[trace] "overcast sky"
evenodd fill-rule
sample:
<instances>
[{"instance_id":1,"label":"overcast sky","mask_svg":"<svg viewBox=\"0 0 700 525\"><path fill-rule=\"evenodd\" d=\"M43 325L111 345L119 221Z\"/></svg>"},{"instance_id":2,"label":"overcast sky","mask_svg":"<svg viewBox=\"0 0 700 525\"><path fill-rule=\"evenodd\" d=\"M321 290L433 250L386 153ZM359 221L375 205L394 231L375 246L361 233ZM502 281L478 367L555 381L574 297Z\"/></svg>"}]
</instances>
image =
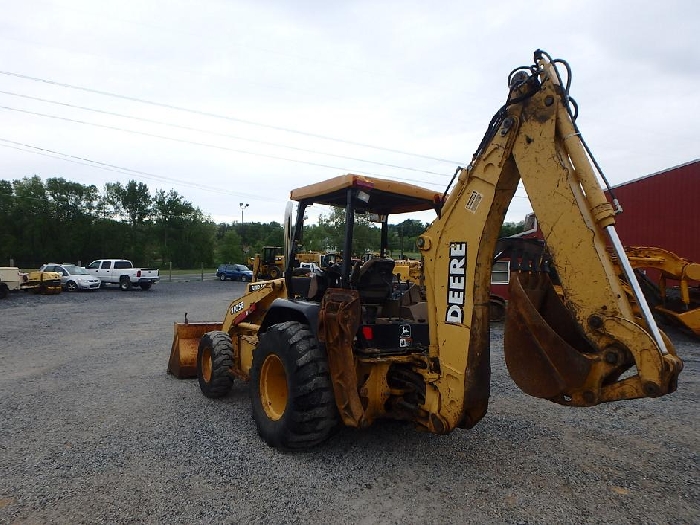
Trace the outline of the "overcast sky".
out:
<instances>
[{"instance_id":1,"label":"overcast sky","mask_svg":"<svg viewBox=\"0 0 700 525\"><path fill-rule=\"evenodd\" d=\"M1 0L0 37L4 53L0 54L0 179L13 180L28 176L59 177L103 188L106 182L138 180L151 189L173 189L218 222L240 221L242 204L244 221L281 221L290 189L344 173L360 173L411 182L442 192L457 166L468 163L490 119L507 96L506 77L514 67L531 64L537 47L569 62L574 73L571 94L579 104L578 126L613 185L699 158L700 47L697 41L700 1L557 1L537 2L407 1L61 0ZM505 220L519 222L530 209L524 190L519 189Z\"/></svg>"}]
</instances>

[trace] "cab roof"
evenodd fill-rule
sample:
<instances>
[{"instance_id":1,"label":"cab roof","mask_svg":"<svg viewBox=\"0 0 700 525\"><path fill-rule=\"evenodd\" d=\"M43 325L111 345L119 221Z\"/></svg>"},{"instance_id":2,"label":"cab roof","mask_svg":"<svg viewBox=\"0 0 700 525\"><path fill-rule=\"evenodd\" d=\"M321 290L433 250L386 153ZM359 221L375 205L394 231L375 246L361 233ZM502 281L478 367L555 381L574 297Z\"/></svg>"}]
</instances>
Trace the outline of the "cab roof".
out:
<instances>
[{"instance_id":1,"label":"cab roof","mask_svg":"<svg viewBox=\"0 0 700 525\"><path fill-rule=\"evenodd\" d=\"M416 185L384 179L354 174L346 174L292 190L289 196L292 200L309 204L318 204L345 207L347 200L347 190L352 187L363 191L369 195L369 199L366 203L356 198L356 208L367 212L385 215L429 210L439 208L442 204L442 194L433 190L429 190Z\"/></svg>"}]
</instances>

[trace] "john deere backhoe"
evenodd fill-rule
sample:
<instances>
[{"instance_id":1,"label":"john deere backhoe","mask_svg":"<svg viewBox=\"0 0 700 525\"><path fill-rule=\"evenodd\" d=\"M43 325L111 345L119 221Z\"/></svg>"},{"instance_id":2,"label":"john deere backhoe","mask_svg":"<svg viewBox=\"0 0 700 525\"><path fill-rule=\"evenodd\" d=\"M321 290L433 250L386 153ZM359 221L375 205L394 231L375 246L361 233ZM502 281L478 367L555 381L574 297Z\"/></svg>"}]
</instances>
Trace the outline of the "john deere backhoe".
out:
<instances>
[{"instance_id":1,"label":"john deere backhoe","mask_svg":"<svg viewBox=\"0 0 700 525\"><path fill-rule=\"evenodd\" d=\"M507 101L494 117L469 166L457 170L455 184L443 194L398 182L349 174L291 191L291 199L297 203L295 222L290 203L285 217L286 261L294 260L295 247L303 244L304 209L315 203L344 207L346 220L345 254L351 254L354 217L369 213L382 224L382 254L385 250L388 215L434 209L436 218L417 242L424 261L426 300L411 287L393 286L393 259L375 258L362 265L353 264L349 255L317 277L295 278L288 262L283 278L248 284L246 295L231 302L222 323L176 323L168 371L179 377L198 377L202 392L211 398L226 395L236 377L250 382L253 417L260 435L269 445L284 449L307 448L324 441L338 424L364 428L380 417L406 420L435 434L473 426L485 415L490 394L489 319L489 289L492 260L501 222L520 180L524 184L551 253L559 283L556 292L546 272L523 272L512 280L505 326L505 356L510 375L525 393L575 408L619 400L661 396L675 390L682 363L668 337L655 325L614 228L615 212L603 193L575 120L575 104L569 96L570 70L565 85L557 69L569 65L537 50L533 65L516 69L509 76ZM620 280L607 246L612 245L628 282ZM635 308L623 289L625 285L634 289Z\"/></svg>"}]
</instances>

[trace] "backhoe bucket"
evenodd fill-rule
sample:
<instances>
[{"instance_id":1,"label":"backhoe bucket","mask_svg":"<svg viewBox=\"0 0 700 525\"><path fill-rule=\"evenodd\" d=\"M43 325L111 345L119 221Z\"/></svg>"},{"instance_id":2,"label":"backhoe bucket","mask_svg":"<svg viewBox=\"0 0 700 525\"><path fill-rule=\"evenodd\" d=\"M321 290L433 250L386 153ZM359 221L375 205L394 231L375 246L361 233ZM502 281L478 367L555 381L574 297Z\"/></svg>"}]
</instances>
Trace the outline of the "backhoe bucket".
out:
<instances>
[{"instance_id":1,"label":"backhoe bucket","mask_svg":"<svg viewBox=\"0 0 700 525\"><path fill-rule=\"evenodd\" d=\"M199 343L202 336L208 332L222 329L222 323L216 323L197 322L193 323L174 323L174 338L168 365L168 372L180 379L193 378L197 376L197 358Z\"/></svg>"},{"instance_id":2,"label":"backhoe bucket","mask_svg":"<svg viewBox=\"0 0 700 525\"><path fill-rule=\"evenodd\" d=\"M579 332L575 321L558 296L548 275L543 273L522 273L513 276L509 289L510 298L507 309L504 338L505 359L510 375L521 390L532 396L562 402L566 396L566 392L584 385L591 365L581 352L592 352L591 346Z\"/></svg>"}]
</instances>

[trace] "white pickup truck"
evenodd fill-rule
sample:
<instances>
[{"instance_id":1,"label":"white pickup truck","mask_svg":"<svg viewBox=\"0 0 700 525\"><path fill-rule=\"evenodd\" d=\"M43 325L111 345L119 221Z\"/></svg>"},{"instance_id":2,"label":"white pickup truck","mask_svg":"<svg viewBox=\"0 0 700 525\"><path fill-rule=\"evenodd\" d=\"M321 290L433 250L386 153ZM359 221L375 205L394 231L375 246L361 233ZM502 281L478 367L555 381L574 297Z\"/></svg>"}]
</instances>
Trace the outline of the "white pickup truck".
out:
<instances>
[{"instance_id":1,"label":"white pickup truck","mask_svg":"<svg viewBox=\"0 0 700 525\"><path fill-rule=\"evenodd\" d=\"M131 261L120 259L102 259L93 261L86 269L88 273L93 274L101 279L102 285L111 284L118 284L121 290L126 291L135 286L139 286L142 290L149 290L151 286L159 281L159 270L155 268L135 268Z\"/></svg>"}]
</instances>

